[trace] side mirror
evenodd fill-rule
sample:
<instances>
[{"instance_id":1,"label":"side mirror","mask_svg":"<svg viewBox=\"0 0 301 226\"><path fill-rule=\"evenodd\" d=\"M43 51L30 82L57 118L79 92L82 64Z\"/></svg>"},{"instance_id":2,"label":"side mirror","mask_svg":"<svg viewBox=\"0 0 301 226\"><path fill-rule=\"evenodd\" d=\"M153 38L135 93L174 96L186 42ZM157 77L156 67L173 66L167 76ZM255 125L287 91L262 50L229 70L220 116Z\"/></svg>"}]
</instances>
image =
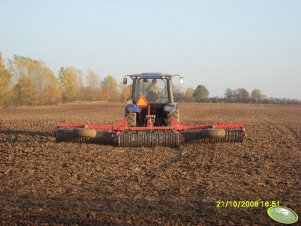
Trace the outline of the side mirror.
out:
<instances>
[{"instance_id":1,"label":"side mirror","mask_svg":"<svg viewBox=\"0 0 301 226\"><path fill-rule=\"evenodd\" d=\"M184 77L181 76L179 79L180 84L183 84L184 82Z\"/></svg>"},{"instance_id":2,"label":"side mirror","mask_svg":"<svg viewBox=\"0 0 301 226\"><path fill-rule=\"evenodd\" d=\"M125 76L123 79L123 84L127 84L127 78Z\"/></svg>"}]
</instances>

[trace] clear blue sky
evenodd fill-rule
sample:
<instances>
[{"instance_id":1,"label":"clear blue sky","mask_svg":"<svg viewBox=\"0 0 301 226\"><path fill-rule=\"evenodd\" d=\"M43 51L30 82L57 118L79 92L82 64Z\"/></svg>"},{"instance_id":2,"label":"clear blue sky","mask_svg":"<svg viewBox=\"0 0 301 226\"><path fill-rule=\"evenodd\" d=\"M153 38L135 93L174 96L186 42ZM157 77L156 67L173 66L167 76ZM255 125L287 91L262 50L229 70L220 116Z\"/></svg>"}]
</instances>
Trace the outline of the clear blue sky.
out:
<instances>
[{"instance_id":1,"label":"clear blue sky","mask_svg":"<svg viewBox=\"0 0 301 226\"><path fill-rule=\"evenodd\" d=\"M223 95L226 88L245 88L249 91L255 88L262 90L266 95L274 97L284 97L301 99L301 1L297 0L194 0L179 1L173 0L155 0L151 1L125 0L98 1L86 0L50 0L38 1L0 0L0 50L5 58L12 58L14 54L26 56L44 61L56 74L61 66L73 66L80 69L84 72L90 68L102 78L110 73L120 80L126 74L145 72L157 72L182 74L185 78L185 88L191 86L195 88L198 84L205 84L210 92L210 96Z\"/></svg>"}]
</instances>

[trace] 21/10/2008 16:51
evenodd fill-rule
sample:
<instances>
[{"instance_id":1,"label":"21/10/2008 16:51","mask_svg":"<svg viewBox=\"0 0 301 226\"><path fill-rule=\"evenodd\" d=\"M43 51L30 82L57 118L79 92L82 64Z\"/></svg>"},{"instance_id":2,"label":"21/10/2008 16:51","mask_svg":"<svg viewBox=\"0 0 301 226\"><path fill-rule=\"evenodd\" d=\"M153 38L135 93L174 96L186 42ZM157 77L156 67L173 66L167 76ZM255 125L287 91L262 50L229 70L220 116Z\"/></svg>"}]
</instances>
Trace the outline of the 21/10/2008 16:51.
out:
<instances>
[{"instance_id":1,"label":"21/10/2008 16:51","mask_svg":"<svg viewBox=\"0 0 301 226\"><path fill-rule=\"evenodd\" d=\"M280 202L278 201L255 201L237 200L231 200L227 201L219 200L217 201L216 202L216 207L219 208L246 208L263 207L267 208L271 207L280 206Z\"/></svg>"}]
</instances>

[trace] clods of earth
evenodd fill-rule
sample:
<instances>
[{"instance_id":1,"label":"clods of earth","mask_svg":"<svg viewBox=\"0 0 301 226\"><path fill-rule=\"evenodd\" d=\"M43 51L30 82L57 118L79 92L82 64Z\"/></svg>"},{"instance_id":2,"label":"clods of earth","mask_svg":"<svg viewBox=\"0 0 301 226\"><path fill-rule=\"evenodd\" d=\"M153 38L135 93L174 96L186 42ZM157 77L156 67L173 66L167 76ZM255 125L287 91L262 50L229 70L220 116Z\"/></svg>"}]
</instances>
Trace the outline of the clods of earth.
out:
<instances>
[{"instance_id":1,"label":"clods of earth","mask_svg":"<svg viewBox=\"0 0 301 226\"><path fill-rule=\"evenodd\" d=\"M180 104L181 122L185 124L243 123L247 130L248 136L243 143L227 143L207 144L199 143L182 145L178 148L157 147L153 148L122 148L106 145L71 143L56 143L54 136L55 124L60 122L111 125L123 119L124 104L100 103L83 104L83 103L44 107L27 107L0 109L0 224L5 225L158 225L264 225L275 224L266 213L267 207L263 203L270 205L271 201L275 201L294 210L301 216L301 106L230 104ZM245 201L257 201L259 207L224 207L221 201Z\"/></svg>"}]
</instances>

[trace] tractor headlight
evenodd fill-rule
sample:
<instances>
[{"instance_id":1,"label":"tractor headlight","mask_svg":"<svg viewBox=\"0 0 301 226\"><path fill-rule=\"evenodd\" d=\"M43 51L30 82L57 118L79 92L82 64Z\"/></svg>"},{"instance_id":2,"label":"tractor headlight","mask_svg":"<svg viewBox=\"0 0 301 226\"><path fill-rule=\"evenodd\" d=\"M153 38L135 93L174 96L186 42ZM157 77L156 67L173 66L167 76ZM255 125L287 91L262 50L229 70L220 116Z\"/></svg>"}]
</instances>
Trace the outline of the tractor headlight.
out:
<instances>
[{"instance_id":1,"label":"tractor headlight","mask_svg":"<svg viewBox=\"0 0 301 226\"><path fill-rule=\"evenodd\" d=\"M183 84L184 82L184 78L181 76L179 79L180 84Z\"/></svg>"}]
</instances>

